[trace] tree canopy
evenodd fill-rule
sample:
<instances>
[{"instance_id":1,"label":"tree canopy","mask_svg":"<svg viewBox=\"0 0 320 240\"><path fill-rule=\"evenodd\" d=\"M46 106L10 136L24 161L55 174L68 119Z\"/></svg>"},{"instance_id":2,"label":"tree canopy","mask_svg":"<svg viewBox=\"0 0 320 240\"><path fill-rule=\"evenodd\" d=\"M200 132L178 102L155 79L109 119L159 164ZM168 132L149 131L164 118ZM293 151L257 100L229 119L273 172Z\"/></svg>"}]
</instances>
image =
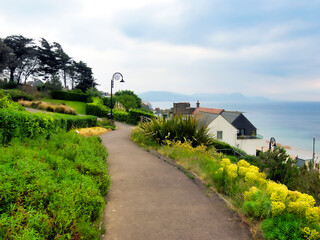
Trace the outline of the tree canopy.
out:
<instances>
[{"instance_id":1,"label":"tree canopy","mask_svg":"<svg viewBox=\"0 0 320 240\"><path fill-rule=\"evenodd\" d=\"M56 87L62 85L57 82L63 82L63 85L66 89L70 83L72 89L77 88L84 92L88 89L97 85L93 76L92 68L89 67L85 62L81 61L78 62L74 60L67 54L59 43L55 42L51 43L42 37L37 45L32 38L26 38L20 35L13 35L6 37L2 42L0 38L0 71L8 69L10 73L10 81L16 80L19 84L23 76L25 83L29 77L38 78L48 82L47 86L52 86L52 81Z\"/></svg>"},{"instance_id":2,"label":"tree canopy","mask_svg":"<svg viewBox=\"0 0 320 240\"><path fill-rule=\"evenodd\" d=\"M125 103L126 102L128 102L130 98L132 102L133 103L129 103L132 105L137 106L133 108L141 108L142 104L142 102L141 98L138 97L133 91L129 90L120 90L122 91L117 91L115 94L116 97L117 95L117 99L124 99L123 100L123 102L122 102L119 100L126 108ZM121 96L125 96L123 97L121 98ZM132 97L127 97L130 96Z\"/></svg>"}]
</instances>

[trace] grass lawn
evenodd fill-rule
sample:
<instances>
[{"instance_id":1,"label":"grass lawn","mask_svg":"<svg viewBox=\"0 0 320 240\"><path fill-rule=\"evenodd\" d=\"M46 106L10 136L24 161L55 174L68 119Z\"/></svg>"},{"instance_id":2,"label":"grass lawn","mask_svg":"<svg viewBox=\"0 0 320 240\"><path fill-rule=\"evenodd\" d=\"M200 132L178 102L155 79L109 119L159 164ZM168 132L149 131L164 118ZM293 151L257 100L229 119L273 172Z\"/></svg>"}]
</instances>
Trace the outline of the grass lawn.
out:
<instances>
[{"instance_id":1,"label":"grass lawn","mask_svg":"<svg viewBox=\"0 0 320 240\"><path fill-rule=\"evenodd\" d=\"M86 103L77 101L73 101L63 100L53 99L41 98L41 101L50 103L57 104L65 103L67 106L72 108L75 109L76 113L79 114L86 114L85 109L85 107Z\"/></svg>"}]
</instances>

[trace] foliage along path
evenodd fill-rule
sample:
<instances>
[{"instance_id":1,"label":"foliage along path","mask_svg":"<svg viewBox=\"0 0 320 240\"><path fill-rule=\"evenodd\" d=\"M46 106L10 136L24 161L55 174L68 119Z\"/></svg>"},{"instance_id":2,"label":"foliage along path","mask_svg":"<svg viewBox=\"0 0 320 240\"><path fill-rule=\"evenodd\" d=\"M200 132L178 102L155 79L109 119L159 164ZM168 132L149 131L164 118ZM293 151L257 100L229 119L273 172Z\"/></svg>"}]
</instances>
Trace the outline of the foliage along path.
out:
<instances>
[{"instance_id":1,"label":"foliage along path","mask_svg":"<svg viewBox=\"0 0 320 240\"><path fill-rule=\"evenodd\" d=\"M209 197L183 173L178 169L140 148L130 140L131 126L118 122L119 129L103 135L102 139L109 152L108 165L112 179L111 188L108 194L108 202L104 216L106 232L102 240L115 240L168 239L197 239L201 240L212 239L226 240L231 239L252 239L249 231L245 225L240 223L238 218L234 212L228 209L224 202L216 196Z\"/></svg>"}]
</instances>

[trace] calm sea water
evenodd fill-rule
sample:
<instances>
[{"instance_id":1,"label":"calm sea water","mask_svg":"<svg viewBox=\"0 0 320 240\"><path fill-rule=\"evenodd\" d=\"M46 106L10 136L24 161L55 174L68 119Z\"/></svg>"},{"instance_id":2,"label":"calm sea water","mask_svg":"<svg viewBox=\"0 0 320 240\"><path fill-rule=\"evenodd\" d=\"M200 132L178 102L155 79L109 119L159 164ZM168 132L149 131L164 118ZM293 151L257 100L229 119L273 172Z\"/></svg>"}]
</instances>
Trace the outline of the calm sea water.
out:
<instances>
[{"instance_id":1,"label":"calm sea water","mask_svg":"<svg viewBox=\"0 0 320 240\"><path fill-rule=\"evenodd\" d=\"M258 130L258 134L262 135L266 139L275 138L277 142L281 144L312 151L313 141L314 136L316 139L316 152L320 154L320 102L275 102L253 103L233 103L211 102L201 102L201 107L220 108L227 110L239 111L244 112L244 114L255 126ZM152 102L152 108L159 107L162 109L173 108L173 102ZM195 107L195 103L191 103L191 107Z\"/></svg>"}]
</instances>

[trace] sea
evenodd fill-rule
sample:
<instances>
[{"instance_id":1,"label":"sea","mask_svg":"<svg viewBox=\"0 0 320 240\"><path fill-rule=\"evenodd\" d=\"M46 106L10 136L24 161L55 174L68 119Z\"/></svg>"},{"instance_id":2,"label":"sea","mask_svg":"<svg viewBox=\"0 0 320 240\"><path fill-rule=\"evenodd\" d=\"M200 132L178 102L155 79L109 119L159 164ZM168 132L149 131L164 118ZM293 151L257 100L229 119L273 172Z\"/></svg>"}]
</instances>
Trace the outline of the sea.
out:
<instances>
[{"instance_id":1,"label":"sea","mask_svg":"<svg viewBox=\"0 0 320 240\"><path fill-rule=\"evenodd\" d=\"M320 101L308 102L264 101L266 102L223 102L203 101L199 103L201 107L224 109L230 111L241 111L253 125L258 129L257 133L263 136L264 139L268 140L272 137L276 138L276 142L286 146L290 146L298 149L302 149L312 154L313 148L313 138L315 138L315 151L318 155L320 152ZM173 102L150 102L153 108L169 109L173 107ZM191 107L195 107L196 103L191 103Z\"/></svg>"}]
</instances>

